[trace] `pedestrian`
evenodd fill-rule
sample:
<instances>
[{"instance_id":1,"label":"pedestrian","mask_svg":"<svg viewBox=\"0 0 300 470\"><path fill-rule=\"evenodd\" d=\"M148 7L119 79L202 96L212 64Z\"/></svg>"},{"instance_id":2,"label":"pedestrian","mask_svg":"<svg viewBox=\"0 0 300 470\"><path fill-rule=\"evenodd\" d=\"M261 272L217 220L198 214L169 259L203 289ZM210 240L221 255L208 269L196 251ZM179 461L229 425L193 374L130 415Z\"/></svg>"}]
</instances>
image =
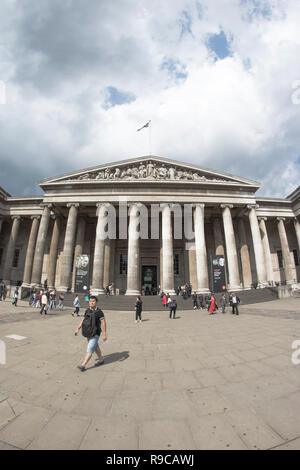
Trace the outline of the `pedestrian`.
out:
<instances>
[{"instance_id":1,"label":"pedestrian","mask_svg":"<svg viewBox=\"0 0 300 470\"><path fill-rule=\"evenodd\" d=\"M170 301L169 305L170 312L169 317L171 320L172 316L172 312L173 314L173 319L175 319L177 307L177 303L175 299L171 299L171 303Z\"/></svg>"},{"instance_id":2,"label":"pedestrian","mask_svg":"<svg viewBox=\"0 0 300 470\"><path fill-rule=\"evenodd\" d=\"M216 303L214 295L212 294L210 298L210 302L208 308L209 315L210 314L214 314L218 308L217 304Z\"/></svg>"},{"instance_id":3,"label":"pedestrian","mask_svg":"<svg viewBox=\"0 0 300 470\"><path fill-rule=\"evenodd\" d=\"M4 285L2 295L2 300L4 301L6 300L7 292L7 287L8 286Z\"/></svg>"},{"instance_id":4,"label":"pedestrian","mask_svg":"<svg viewBox=\"0 0 300 470\"><path fill-rule=\"evenodd\" d=\"M193 303L193 308L194 310L199 308L198 303L198 298L196 293L195 291L192 297Z\"/></svg>"},{"instance_id":5,"label":"pedestrian","mask_svg":"<svg viewBox=\"0 0 300 470\"><path fill-rule=\"evenodd\" d=\"M136 318L135 323L142 322L141 313L142 315L142 303L141 298L139 295L136 299L135 310L136 314Z\"/></svg>"},{"instance_id":6,"label":"pedestrian","mask_svg":"<svg viewBox=\"0 0 300 470\"><path fill-rule=\"evenodd\" d=\"M63 293L60 293L59 297L59 301L58 308L61 310L65 309L64 308L64 303L63 305L64 300L64 296Z\"/></svg>"},{"instance_id":7,"label":"pedestrian","mask_svg":"<svg viewBox=\"0 0 300 470\"><path fill-rule=\"evenodd\" d=\"M101 351L99 345L99 339L102 331L102 337L103 341L107 341L106 327L106 323L104 315L101 309L97 305L97 298L94 296L90 296L89 301L89 308L85 312L84 317L76 329L75 334L77 336L80 329L82 329L83 336L87 338L88 343L87 352L84 360L81 365L77 366L82 372L86 370L86 366L91 358L93 353L96 352L98 360L95 366L99 366L104 363L104 359Z\"/></svg>"},{"instance_id":8,"label":"pedestrian","mask_svg":"<svg viewBox=\"0 0 300 470\"><path fill-rule=\"evenodd\" d=\"M205 309L204 308L203 300L204 302L203 294L199 294L199 298L198 296L199 301L199 305L201 309Z\"/></svg>"},{"instance_id":9,"label":"pedestrian","mask_svg":"<svg viewBox=\"0 0 300 470\"><path fill-rule=\"evenodd\" d=\"M13 298L12 305L14 305L16 308L17 306L18 297L19 293L18 288L17 286L16 289L15 289Z\"/></svg>"},{"instance_id":10,"label":"pedestrian","mask_svg":"<svg viewBox=\"0 0 300 470\"><path fill-rule=\"evenodd\" d=\"M48 287L48 281L49 280L45 279L44 284L44 291L47 291Z\"/></svg>"},{"instance_id":11,"label":"pedestrian","mask_svg":"<svg viewBox=\"0 0 300 470\"><path fill-rule=\"evenodd\" d=\"M50 310L54 309L55 308L56 300L56 295L55 291L51 291L53 292L50 292Z\"/></svg>"},{"instance_id":12,"label":"pedestrian","mask_svg":"<svg viewBox=\"0 0 300 470\"><path fill-rule=\"evenodd\" d=\"M164 293L163 292L162 299L162 304L166 309L167 307L167 295Z\"/></svg>"},{"instance_id":13,"label":"pedestrian","mask_svg":"<svg viewBox=\"0 0 300 470\"><path fill-rule=\"evenodd\" d=\"M221 298L222 314L225 314L226 311L227 301L225 293L223 293Z\"/></svg>"},{"instance_id":14,"label":"pedestrian","mask_svg":"<svg viewBox=\"0 0 300 470\"><path fill-rule=\"evenodd\" d=\"M233 292L231 296L232 314L234 314L239 315L239 311L238 306L240 302L240 300L238 296L234 293Z\"/></svg>"},{"instance_id":15,"label":"pedestrian","mask_svg":"<svg viewBox=\"0 0 300 470\"><path fill-rule=\"evenodd\" d=\"M42 315L44 311L45 315L47 315L48 304L48 300L46 292L44 292L41 297L41 305L42 303L40 313Z\"/></svg>"},{"instance_id":16,"label":"pedestrian","mask_svg":"<svg viewBox=\"0 0 300 470\"><path fill-rule=\"evenodd\" d=\"M2 301L3 289L4 288L3 284L0 284L0 301Z\"/></svg>"},{"instance_id":17,"label":"pedestrian","mask_svg":"<svg viewBox=\"0 0 300 470\"><path fill-rule=\"evenodd\" d=\"M80 300L78 294L76 294L73 304L75 308L74 313L73 311L72 315L73 317L75 313L77 316L81 316L79 315L80 305Z\"/></svg>"}]
</instances>

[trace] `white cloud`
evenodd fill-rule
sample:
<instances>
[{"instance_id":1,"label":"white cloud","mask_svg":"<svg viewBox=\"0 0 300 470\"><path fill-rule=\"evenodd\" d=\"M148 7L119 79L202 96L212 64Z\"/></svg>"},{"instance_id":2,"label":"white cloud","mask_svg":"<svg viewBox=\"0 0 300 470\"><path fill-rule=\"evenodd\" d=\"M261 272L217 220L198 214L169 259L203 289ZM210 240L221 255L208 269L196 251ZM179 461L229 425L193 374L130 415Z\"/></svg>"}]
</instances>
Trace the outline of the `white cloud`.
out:
<instances>
[{"instance_id":1,"label":"white cloud","mask_svg":"<svg viewBox=\"0 0 300 470\"><path fill-rule=\"evenodd\" d=\"M294 0L264 0L259 10L255 0L195 0L145 1L119 0L115 2L101 2L90 0L88 8L77 0L62 3L57 0L22 4L5 0L0 23L4 32L0 56L4 65L0 66L0 77L7 85L7 105L0 105L0 162L5 169L0 184L18 195L39 180L62 172L149 153L148 131L136 132L147 120L152 119L152 153L233 173L263 182L261 194L271 196L285 196L299 183L300 169L297 160L300 153L299 120L300 106L292 103L293 83L300 78L299 35L300 5ZM222 32L230 39L232 56L218 62L206 46L208 35ZM116 90L116 95L136 97L131 102L106 108L108 86ZM28 161L25 172L21 170L24 160ZM8 183L7 178L13 171L15 177Z\"/></svg>"}]
</instances>

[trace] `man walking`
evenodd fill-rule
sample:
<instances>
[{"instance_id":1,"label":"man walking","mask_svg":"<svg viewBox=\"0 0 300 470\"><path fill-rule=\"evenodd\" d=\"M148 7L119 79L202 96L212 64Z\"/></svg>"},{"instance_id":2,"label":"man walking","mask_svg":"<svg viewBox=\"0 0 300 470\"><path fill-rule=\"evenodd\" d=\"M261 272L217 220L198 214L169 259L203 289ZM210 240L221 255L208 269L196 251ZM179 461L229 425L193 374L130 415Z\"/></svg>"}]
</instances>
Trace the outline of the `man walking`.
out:
<instances>
[{"instance_id":1,"label":"man walking","mask_svg":"<svg viewBox=\"0 0 300 470\"><path fill-rule=\"evenodd\" d=\"M41 300L42 306L40 312L41 316L43 313L44 312L46 316L47 314L47 309L48 299L46 294L45 291L42 295Z\"/></svg>"},{"instance_id":2,"label":"man walking","mask_svg":"<svg viewBox=\"0 0 300 470\"><path fill-rule=\"evenodd\" d=\"M175 299L174 299L169 303L170 313L169 317L171 320L172 314L173 312L173 319L175 319L177 307L177 303Z\"/></svg>"},{"instance_id":3,"label":"man walking","mask_svg":"<svg viewBox=\"0 0 300 470\"><path fill-rule=\"evenodd\" d=\"M103 341L107 341L106 328L106 324L104 315L100 308L96 306L97 301L97 297L93 296L90 296L89 303L89 307L86 311L83 319L78 326L75 332L76 337L81 327L83 336L87 338L88 343L87 352L84 360L81 365L76 367L83 372L86 370L86 366L93 354L95 351L99 359L95 365L96 367L102 365L104 361L99 345L99 339L102 331L102 337Z\"/></svg>"},{"instance_id":4,"label":"man walking","mask_svg":"<svg viewBox=\"0 0 300 470\"><path fill-rule=\"evenodd\" d=\"M239 314L238 305L240 302L240 300L238 296L234 293L233 292L231 298L232 310L232 314L240 315Z\"/></svg>"},{"instance_id":5,"label":"man walking","mask_svg":"<svg viewBox=\"0 0 300 470\"><path fill-rule=\"evenodd\" d=\"M225 293L222 294L221 302L222 310L222 314L225 314L226 310L227 302Z\"/></svg>"},{"instance_id":6,"label":"man walking","mask_svg":"<svg viewBox=\"0 0 300 470\"><path fill-rule=\"evenodd\" d=\"M78 294L76 294L76 296L74 300L73 304L75 308L74 313L73 311L72 316L74 316L74 314L78 314L76 315L79 316L80 302Z\"/></svg>"}]
</instances>

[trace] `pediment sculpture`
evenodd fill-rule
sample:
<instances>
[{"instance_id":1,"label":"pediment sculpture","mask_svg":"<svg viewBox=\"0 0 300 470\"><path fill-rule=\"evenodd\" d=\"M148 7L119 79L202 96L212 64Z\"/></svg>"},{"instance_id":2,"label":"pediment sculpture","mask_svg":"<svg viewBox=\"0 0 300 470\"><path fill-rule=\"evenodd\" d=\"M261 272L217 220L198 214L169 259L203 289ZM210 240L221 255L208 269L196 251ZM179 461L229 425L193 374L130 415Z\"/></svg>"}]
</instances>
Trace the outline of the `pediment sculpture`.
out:
<instances>
[{"instance_id":1,"label":"pediment sculpture","mask_svg":"<svg viewBox=\"0 0 300 470\"><path fill-rule=\"evenodd\" d=\"M186 169L179 166L166 165L162 163L158 163L150 160L149 161L113 168L107 168L96 171L90 172L75 176L70 179L73 181L93 181L98 180L102 181L127 180L171 180L176 181L180 180L206 182L206 181L215 182L225 182L226 180L218 178L209 178L200 173L195 170Z\"/></svg>"}]
</instances>

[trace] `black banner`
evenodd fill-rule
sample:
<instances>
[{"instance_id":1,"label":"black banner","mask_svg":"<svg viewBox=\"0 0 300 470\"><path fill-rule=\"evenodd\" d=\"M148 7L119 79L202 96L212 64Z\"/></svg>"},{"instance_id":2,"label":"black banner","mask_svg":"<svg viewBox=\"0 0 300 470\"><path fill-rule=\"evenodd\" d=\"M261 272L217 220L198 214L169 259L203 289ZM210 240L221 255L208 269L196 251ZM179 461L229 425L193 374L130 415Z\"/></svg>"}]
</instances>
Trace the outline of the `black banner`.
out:
<instances>
[{"instance_id":1,"label":"black banner","mask_svg":"<svg viewBox=\"0 0 300 470\"><path fill-rule=\"evenodd\" d=\"M216 293L224 292L226 290L225 269L225 259L223 255L216 255L212 257L212 261L213 283L213 292Z\"/></svg>"},{"instance_id":2,"label":"black banner","mask_svg":"<svg viewBox=\"0 0 300 470\"><path fill-rule=\"evenodd\" d=\"M78 293L87 293L89 289L89 274L90 262L89 255L81 255L76 258L75 284L75 292Z\"/></svg>"}]
</instances>

